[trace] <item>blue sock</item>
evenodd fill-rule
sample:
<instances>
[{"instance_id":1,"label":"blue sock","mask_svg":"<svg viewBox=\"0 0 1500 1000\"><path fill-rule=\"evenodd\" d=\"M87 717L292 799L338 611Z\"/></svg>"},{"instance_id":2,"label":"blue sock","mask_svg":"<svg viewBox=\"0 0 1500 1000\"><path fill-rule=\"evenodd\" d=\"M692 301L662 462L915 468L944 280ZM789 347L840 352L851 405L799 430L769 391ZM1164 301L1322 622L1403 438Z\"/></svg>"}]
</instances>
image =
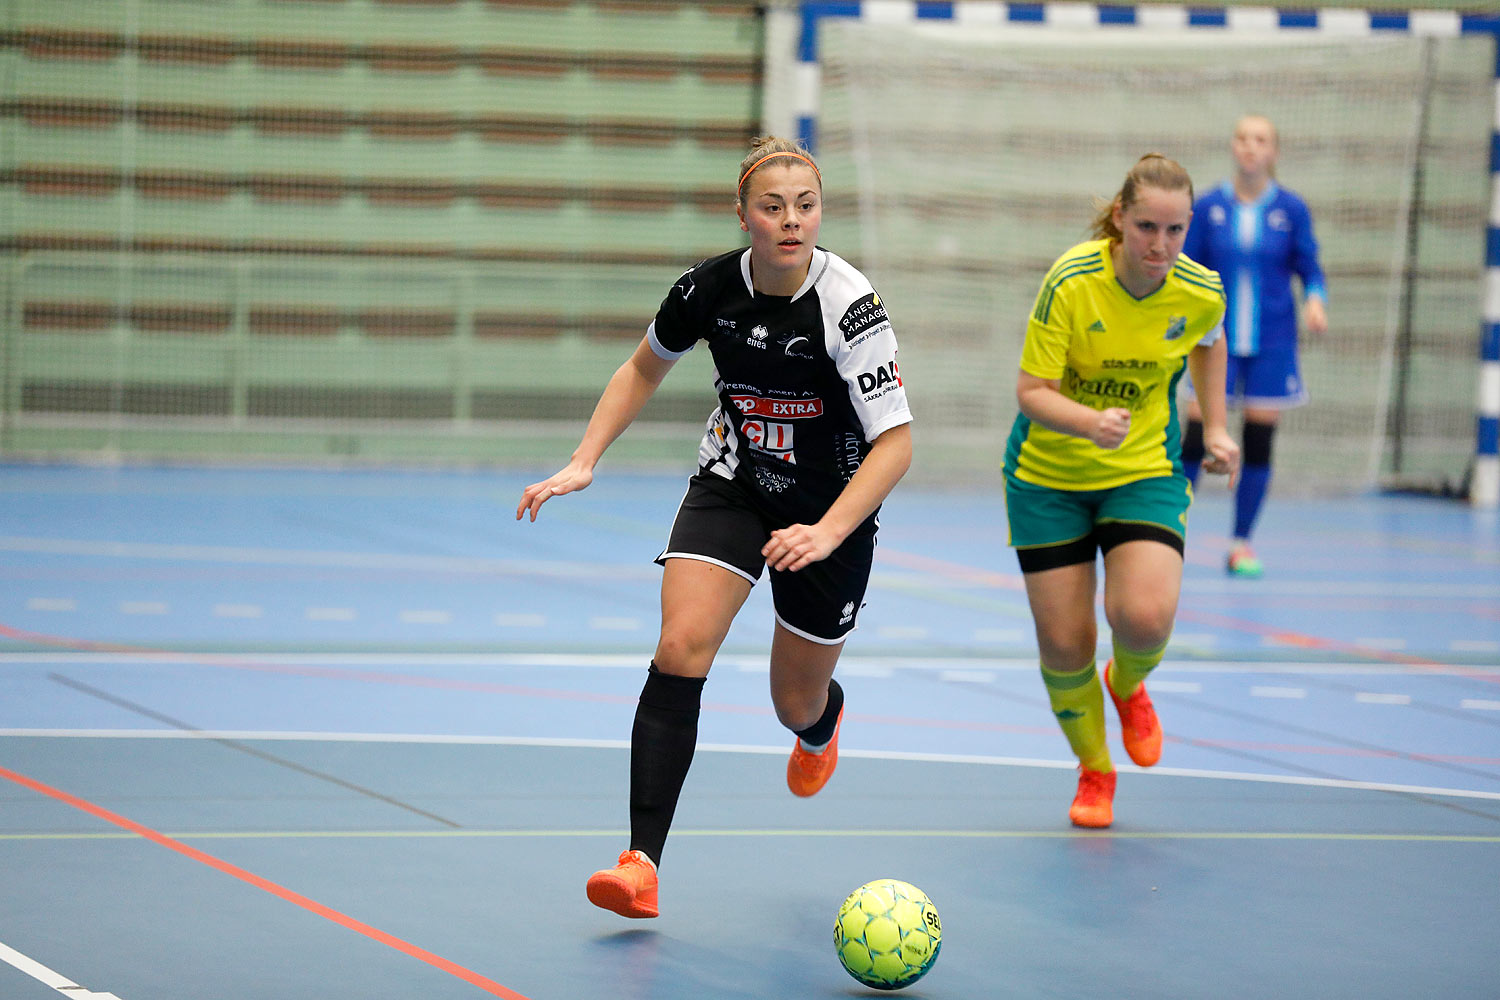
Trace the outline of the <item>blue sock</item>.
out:
<instances>
[{"instance_id":1,"label":"blue sock","mask_svg":"<svg viewBox=\"0 0 1500 1000\"><path fill-rule=\"evenodd\" d=\"M1276 424L1246 420L1243 430L1242 468L1236 491L1234 536L1236 540L1248 540L1254 527L1271 478L1272 445L1276 429Z\"/></svg>"},{"instance_id":2,"label":"blue sock","mask_svg":"<svg viewBox=\"0 0 1500 1000\"><path fill-rule=\"evenodd\" d=\"M1261 505L1266 495L1271 477L1271 467L1267 465L1244 465L1241 470L1236 489L1234 539L1248 540L1257 519Z\"/></svg>"}]
</instances>

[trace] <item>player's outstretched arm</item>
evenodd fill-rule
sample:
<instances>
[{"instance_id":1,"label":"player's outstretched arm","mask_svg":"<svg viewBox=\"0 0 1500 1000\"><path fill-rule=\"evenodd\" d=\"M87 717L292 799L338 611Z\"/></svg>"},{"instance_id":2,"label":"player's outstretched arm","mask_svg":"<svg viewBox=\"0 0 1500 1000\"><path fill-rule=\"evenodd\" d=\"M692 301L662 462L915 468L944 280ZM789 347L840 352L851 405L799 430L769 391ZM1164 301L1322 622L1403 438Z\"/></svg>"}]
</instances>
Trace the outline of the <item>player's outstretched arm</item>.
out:
<instances>
[{"instance_id":1,"label":"player's outstretched arm","mask_svg":"<svg viewBox=\"0 0 1500 1000\"><path fill-rule=\"evenodd\" d=\"M553 497L582 490L591 484L595 466L605 451L635 419L675 362L659 358L651 348L648 339L643 338L633 354L612 376L594 410L582 440L566 467L547 479L526 487L517 506L516 519L520 520L529 512L533 523L542 504Z\"/></svg>"},{"instance_id":2,"label":"player's outstretched arm","mask_svg":"<svg viewBox=\"0 0 1500 1000\"><path fill-rule=\"evenodd\" d=\"M831 554L884 500L910 467L912 456L911 430L909 422L887 429L873 443L870 451L835 501L815 525L795 524L773 531L762 552L769 566L778 571L796 571Z\"/></svg>"}]
</instances>

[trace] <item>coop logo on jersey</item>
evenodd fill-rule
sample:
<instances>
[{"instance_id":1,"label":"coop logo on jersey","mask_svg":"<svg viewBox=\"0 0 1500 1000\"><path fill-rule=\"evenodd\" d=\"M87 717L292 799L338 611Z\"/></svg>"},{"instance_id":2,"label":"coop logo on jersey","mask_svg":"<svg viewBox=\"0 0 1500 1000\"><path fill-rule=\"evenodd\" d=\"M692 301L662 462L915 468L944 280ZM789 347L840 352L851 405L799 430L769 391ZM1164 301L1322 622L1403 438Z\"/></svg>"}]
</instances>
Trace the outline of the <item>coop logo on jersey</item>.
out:
<instances>
[{"instance_id":1,"label":"coop logo on jersey","mask_svg":"<svg viewBox=\"0 0 1500 1000\"><path fill-rule=\"evenodd\" d=\"M824 410L823 401L819 398L791 400L773 399L750 395L731 395L731 400L740 413L748 417L764 417L780 419L811 418L821 416Z\"/></svg>"},{"instance_id":2,"label":"coop logo on jersey","mask_svg":"<svg viewBox=\"0 0 1500 1000\"><path fill-rule=\"evenodd\" d=\"M863 399L868 402L903 386L897 362L893 359L886 364L879 367L873 372L860 373L857 378L858 387Z\"/></svg>"},{"instance_id":3,"label":"coop logo on jersey","mask_svg":"<svg viewBox=\"0 0 1500 1000\"><path fill-rule=\"evenodd\" d=\"M1164 336L1164 340L1171 341L1181 338L1186 333L1186 317L1182 316L1171 316Z\"/></svg>"},{"instance_id":4,"label":"coop logo on jersey","mask_svg":"<svg viewBox=\"0 0 1500 1000\"><path fill-rule=\"evenodd\" d=\"M744 421L742 428L744 437L752 451L758 452L792 464L796 462L793 447L793 424L754 419Z\"/></svg>"},{"instance_id":5,"label":"coop logo on jersey","mask_svg":"<svg viewBox=\"0 0 1500 1000\"><path fill-rule=\"evenodd\" d=\"M849 306L838 324L846 343L853 341L862 334L877 327L882 324L889 323L889 317L877 293L872 291Z\"/></svg>"},{"instance_id":6,"label":"coop logo on jersey","mask_svg":"<svg viewBox=\"0 0 1500 1000\"><path fill-rule=\"evenodd\" d=\"M761 349L766 349L769 332L767 327L763 325L756 325L751 331L749 335L746 339L746 343L753 347Z\"/></svg>"}]
</instances>

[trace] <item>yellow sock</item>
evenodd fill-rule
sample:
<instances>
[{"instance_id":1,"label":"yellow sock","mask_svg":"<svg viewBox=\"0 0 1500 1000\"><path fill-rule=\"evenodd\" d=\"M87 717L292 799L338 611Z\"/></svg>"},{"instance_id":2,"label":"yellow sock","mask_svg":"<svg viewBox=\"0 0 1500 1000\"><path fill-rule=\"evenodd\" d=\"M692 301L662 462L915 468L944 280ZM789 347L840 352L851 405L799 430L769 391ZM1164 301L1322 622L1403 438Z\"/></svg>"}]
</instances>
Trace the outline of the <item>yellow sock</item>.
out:
<instances>
[{"instance_id":1,"label":"yellow sock","mask_svg":"<svg viewBox=\"0 0 1500 1000\"><path fill-rule=\"evenodd\" d=\"M1127 650L1114 640L1113 645L1113 665L1109 671L1109 685L1115 695L1123 699L1131 697L1147 676L1163 659L1167 642L1152 650L1142 652Z\"/></svg>"},{"instance_id":2,"label":"yellow sock","mask_svg":"<svg viewBox=\"0 0 1500 1000\"><path fill-rule=\"evenodd\" d=\"M1050 670L1044 663L1040 668L1053 712L1074 753L1082 764L1091 770L1108 772L1113 770L1106 742L1103 691L1095 665L1092 661L1084 670L1073 673L1059 673Z\"/></svg>"}]
</instances>

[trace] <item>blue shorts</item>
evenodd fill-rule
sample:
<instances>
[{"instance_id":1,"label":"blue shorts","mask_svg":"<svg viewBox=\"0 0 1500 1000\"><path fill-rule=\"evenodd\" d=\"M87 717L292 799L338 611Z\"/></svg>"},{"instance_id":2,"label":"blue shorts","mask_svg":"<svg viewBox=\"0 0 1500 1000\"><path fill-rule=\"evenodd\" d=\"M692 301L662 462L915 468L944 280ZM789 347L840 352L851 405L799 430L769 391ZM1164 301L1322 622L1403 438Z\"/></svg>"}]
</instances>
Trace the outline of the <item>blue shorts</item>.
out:
<instances>
[{"instance_id":1,"label":"blue shorts","mask_svg":"<svg viewBox=\"0 0 1500 1000\"><path fill-rule=\"evenodd\" d=\"M1227 358L1226 401L1231 407L1242 406L1276 409L1288 409L1300 406L1307 402L1307 392L1300 375L1297 350L1293 349L1264 351L1254 355L1241 357L1232 354Z\"/></svg>"}]
</instances>

